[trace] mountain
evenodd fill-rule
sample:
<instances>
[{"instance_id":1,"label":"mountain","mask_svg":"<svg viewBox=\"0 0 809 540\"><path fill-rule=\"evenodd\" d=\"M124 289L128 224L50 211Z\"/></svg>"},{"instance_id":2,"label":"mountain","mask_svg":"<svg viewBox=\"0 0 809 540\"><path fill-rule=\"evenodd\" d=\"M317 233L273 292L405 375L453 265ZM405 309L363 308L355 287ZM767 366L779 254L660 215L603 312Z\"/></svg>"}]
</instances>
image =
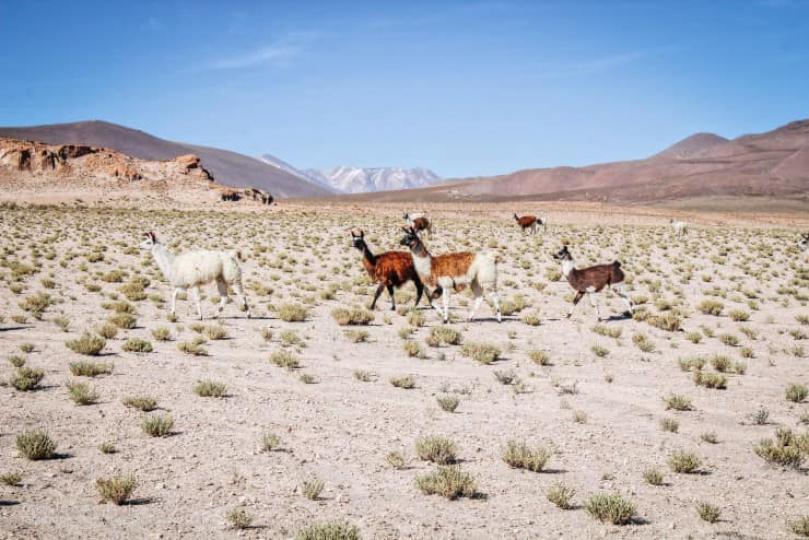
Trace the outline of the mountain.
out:
<instances>
[{"instance_id":1,"label":"mountain","mask_svg":"<svg viewBox=\"0 0 809 540\"><path fill-rule=\"evenodd\" d=\"M283 168L251 157L227 150L165 140L141 131L102 121L81 122L25 127L0 127L0 136L21 140L31 140L49 144L76 144L113 149L123 154L144 160L171 160L182 155L194 154L200 157L203 166L210 171L218 183L233 187L254 187L270 191L276 198L329 196L333 192L310 180L293 174Z\"/></svg>"},{"instance_id":2,"label":"mountain","mask_svg":"<svg viewBox=\"0 0 809 540\"><path fill-rule=\"evenodd\" d=\"M360 193L411 189L429 186L441 182L441 178L429 169L421 168L400 168L390 167L368 168L342 166L326 170L319 170L309 169L304 172L309 178L340 192L353 194Z\"/></svg>"},{"instance_id":3,"label":"mountain","mask_svg":"<svg viewBox=\"0 0 809 540\"><path fill-rule=\"evenodd\" d=\"M800 120L764 133L746 135L730 140L711 134L697 134L680 141L652 157L631 161L612 162L581 167L562 167L522 170L500 176L457 179L426 188L365 195L354 198L388 201L477 201L528 198L539 200L580 200L622 202L650 202L718 196L745 196L800 197L809 193L809 120Z\"/></svg>"}]
</instances>

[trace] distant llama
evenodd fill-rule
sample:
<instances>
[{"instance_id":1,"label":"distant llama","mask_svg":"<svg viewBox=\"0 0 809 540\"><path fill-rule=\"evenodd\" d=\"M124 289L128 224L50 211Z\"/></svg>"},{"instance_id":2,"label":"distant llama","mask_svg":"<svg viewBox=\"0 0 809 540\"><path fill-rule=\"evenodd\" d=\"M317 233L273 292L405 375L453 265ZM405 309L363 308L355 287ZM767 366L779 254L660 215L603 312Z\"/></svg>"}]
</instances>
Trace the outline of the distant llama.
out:
<instances>
[{"instance_id":1,"label":"distant llama","mask_svg":"<svg viewBox=\"0 0 809 540\"><path fill-rule=\"evenodd\" d=\"M416 232L426 232L431 238L433 233L433 226L432 221L428 218L424 212L406 212L403 216L409 227L414 228Z\"/></svg>"},{"instance_id":2,"label":"distant llama","mask_svg":"<svg viewBox=\"0 0 809 540\"><path fill-rule=\"evenodd\" d=\"M809 246L809 233L802 233L800 238L798 242L798 246L801 251L806 250Z\"/></svg>"},{"instance_id":3,"label":"distant llama","mask_svg":"<svg viewBox=\"0 0 809 540\"><path fill-rule=\"evenodd\" d=\"M544 230L547 230L545 222L540 218L536 216L528 214L527 215L519 216L514 212L513 216L519 226L524 234L536 234L538 226L542 225Z\"/></svg>"},{"instance_id":4,"label":"distant llama","mask_svg":"<svg viewBox=\"0 0 809 540\"><path fill-rule=\"evenodd\" d=\"M688 231L689 226L686 222L680 221L675 221L674 219L670 219L670 226L674 232L675 236L684 236Z\"/></svg>"},{"instance_id":5,"label":"distant llama","mask_svg":"<svg viewBox=\"0 0 809 540\"><path fill-rule=\"evenodd\" d=\"M241 298L249 319L251 315L242 284L242 275L239 263L240 255L238 251L221 251L199 250L185 252L175 256L158 240L154 232L146 232L146 239L138 246L144 250L149 250L163 275L173 288L170 313L175 316L176 300L179 293L191 289L194 294L199 319L203 319L199 287L212 282L216 282L220 298L218 313L221 314L228 299L228 285Z\"/></svg>"}]
</instances>

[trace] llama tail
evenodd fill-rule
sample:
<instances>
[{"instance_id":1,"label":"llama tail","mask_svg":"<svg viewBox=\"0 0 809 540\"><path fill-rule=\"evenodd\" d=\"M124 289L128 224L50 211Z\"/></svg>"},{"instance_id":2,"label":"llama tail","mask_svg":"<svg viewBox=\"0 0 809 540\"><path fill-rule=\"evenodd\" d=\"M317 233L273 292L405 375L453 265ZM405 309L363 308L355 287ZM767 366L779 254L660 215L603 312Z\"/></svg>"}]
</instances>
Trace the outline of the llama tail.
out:
<instances>
[{"instance_id":1,"label":"llama tail","mask_svg":"<svg viewBox=\"0 0 809 540\"><path fill-rule=\"evenodd\" d=\"M246 260L245 259L241 251L242 250L235 249L237 250L231 250L229 253L239 261L243 262Z\"/></svg>"}]
</instances>

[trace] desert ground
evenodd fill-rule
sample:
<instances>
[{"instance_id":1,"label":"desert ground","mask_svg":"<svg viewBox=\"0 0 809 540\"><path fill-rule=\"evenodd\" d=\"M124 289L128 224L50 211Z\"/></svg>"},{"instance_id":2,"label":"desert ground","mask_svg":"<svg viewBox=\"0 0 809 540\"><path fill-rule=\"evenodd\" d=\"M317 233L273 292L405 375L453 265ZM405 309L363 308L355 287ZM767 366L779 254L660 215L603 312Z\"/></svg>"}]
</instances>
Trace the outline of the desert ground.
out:
<instances>
[{"instance_id":1,"label":"desert ground","mask_svg":"<svg viewBox=\"0 0 809 540\"><path fill-rule=\"evenodd\" d=\"M668 227L669 210L545 207L549 228L524 237L506 205L430 208L437 232L424 240L433 255L457 250L492 251L499 255L499 291L506 317L499 324L485 303L474 322L465 320L472 294L453 292L448 326L424 302L415 309L412 283L397 291L395 312L384 292L372 314L367 310L375 290L351 244L349 227L361 227L373 252L401 249L402 206L278 205L262 212L193 211L3 206L0 222L0 538L594 538L791 538L809 534L809 402L809 251L800 252L795 241L807 215L675 214L692 225L680 238ZM176 319L167 313L171 292L149 253L137 247L151 229L174 252L196 249L240 250L251 319L232 301L217 318L215 285L203 287L204 321L198 321L190 297L180 297ZM636 310L633 318L623 317L621 300L611 292L599 294L602 322L585 298L568 318L573 292L550 255L567 243L579 267L620 260ZM324 533L342 524L343 537Z\"/></svg>"}]
</instances>

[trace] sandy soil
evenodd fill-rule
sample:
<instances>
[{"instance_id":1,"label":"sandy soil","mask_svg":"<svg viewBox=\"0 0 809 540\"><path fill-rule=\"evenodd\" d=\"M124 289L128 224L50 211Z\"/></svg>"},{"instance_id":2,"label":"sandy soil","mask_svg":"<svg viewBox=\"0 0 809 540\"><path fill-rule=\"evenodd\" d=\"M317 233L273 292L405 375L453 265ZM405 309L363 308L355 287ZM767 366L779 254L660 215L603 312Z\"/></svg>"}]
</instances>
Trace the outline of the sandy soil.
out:
<instances>
[{"instance_id":1,"label":"sandy soil","mask_svg":"<svg viewBox=\"0 0 809 540\"><path fill-rule=\"evenodd\" d=\"M387 206L374 212L337 205L329 209L301 206L255 213L144 212L132 210L4 209L0 215L0 316L0 379L7 382L16 371L6 358L24 356L27 366L45 370L40 390L24 391L0 385L0 473L22 472L21 486L0 485L0 538L290 538L313 521L345 520L358 526L364 538L793 538L786 523L809 513L807 471L769 465L752 448L782 425L805 434L809 405L784 399L788 384L809 382L806 318L809 314L809 253L796 251L793 218L743 221L706 218L683 239L672 236L661 212L629 209L551 213L550 229L530 237L521 236L505 208L435 209L437 235L425 241L435 254L457 249L493 249L501 254L500 292L517 310L498 325L484 304L481 320L451 322L465 343L484 342L499 346L503 358L488 366L463 355L461 346L430 347L425 340L440 322L435 313L422 305L423 327L411 325L412 284L398 292L400 311L392 312L386 295L380 298L374 320L366 327L367 342L353 343L331 315L334 308L369 305L374 288L365 275L346 228L362 225L374 252L399 248L401 209ZM205 342L206 356L184 354L177 345L195 338L192 302L180 301L176 323L166 320L169 288L148 256L135 250L145 230L157 230L174 249L239 247L247 259L242 265L254 318L247 320L232 302L219 322L214 319L215 286L205 287L205 325L222 324L229 338ZM668 331L641 320L614 318L599 325L586 299L567 320L571 291L566 282L554 280L558 266L548 255L565 240L581 266L620 259L630 279L629 289L646 315L676 314L682 330ZM474 476L480 497L452 500L419 492L414 479L436 468L416 456L415 441L425 435L444 435L457 444L461 468ZM100 326L114 313L101 305L126 299L118 289L136 275L150 279L145 299L133 301L138 325L108 340L100 358L80 356L64 343ZM747 370L728 374L725 391L698 387L677 360L699 354L709 362L718 353ZM632 525L601 524L584 509L590 495L617 492L636 505ZM151 395L175 421L171 437L149 437L140 428L142 413L121 404L124 397ZM510 468L500 457L510 439L550 447L555 452L543 473ZM15 437L30 429L44 429L57 444L58 459L28 461L17 453ZM96 478L133 474L139 482L129 505L99 504ZM112 374L89 379L70 375L68 364L82 360L114 363ZM69 398L65 383L78 380L92 384L101 396L97 404L77 406ZM573 510L558 509L544 494L557 481L576 489ZM701 459L697 474L677 474L667 464L671 454L682 449ZM227 398L202 398L191 390L197 381L209 379L227 385ZM19 304L40 291L55 299L38 320ZM256 518L248 530L231 529L225 515L240 507ZM305 305L309 312L304 322L284 322L278 315L285 304ZM722 509L719 523L702 522L694 507L705 500ZM668 411L662 398L675 393L692 399L693 411ZM318 500L305 499L300 485L315 476L326 484ZM300 359L300 369L286 370L269 361L281 349ZM122 345L132 336L150 341L154 353L125 352ZM602 313L618 316L624 306L608 293L600 298ZM724 306L720 316L705 315L697 308L704 299L718 299ZM454 294L451 309L459 318L468 312L469 294ZM454 414L442 411L435 398L455 394L461 402ZM261 452L260 439L270 431L281 439L279 450ZM395 388L388 380L408 373L416 379L415 389ZM405 455L406 467L394 470L384 459L393 450ZM664 474L663 486L649 485L642 475L652 467ZM406 342L419 343L423 358L407 356ZM495 374L512 371L518 384L501 384ZM661 430L664 417L679 421L677 433ZM545 351L550 364L538 365L530 359L534 351ZM171 341L156 341L152 330L170 328ZM769 414L766 424L756 425L751 417L763 407ZM123 283L105 281L113 269L125 272ZM750 315L746 322L729 318L734 309ZM104 455L98 446L112 442L118 452ZM737 347L721 342L723 333L737 337ZM374 373L368 383L356 378L357 370ZM706 443L700 436L712 431L719 443ZM30 265L36 272L27 275L14 261ZM641 334L655 350L641 351ZM538 327L526 323L532 314L540 319Z\"/></svg>"}]
</instances>

